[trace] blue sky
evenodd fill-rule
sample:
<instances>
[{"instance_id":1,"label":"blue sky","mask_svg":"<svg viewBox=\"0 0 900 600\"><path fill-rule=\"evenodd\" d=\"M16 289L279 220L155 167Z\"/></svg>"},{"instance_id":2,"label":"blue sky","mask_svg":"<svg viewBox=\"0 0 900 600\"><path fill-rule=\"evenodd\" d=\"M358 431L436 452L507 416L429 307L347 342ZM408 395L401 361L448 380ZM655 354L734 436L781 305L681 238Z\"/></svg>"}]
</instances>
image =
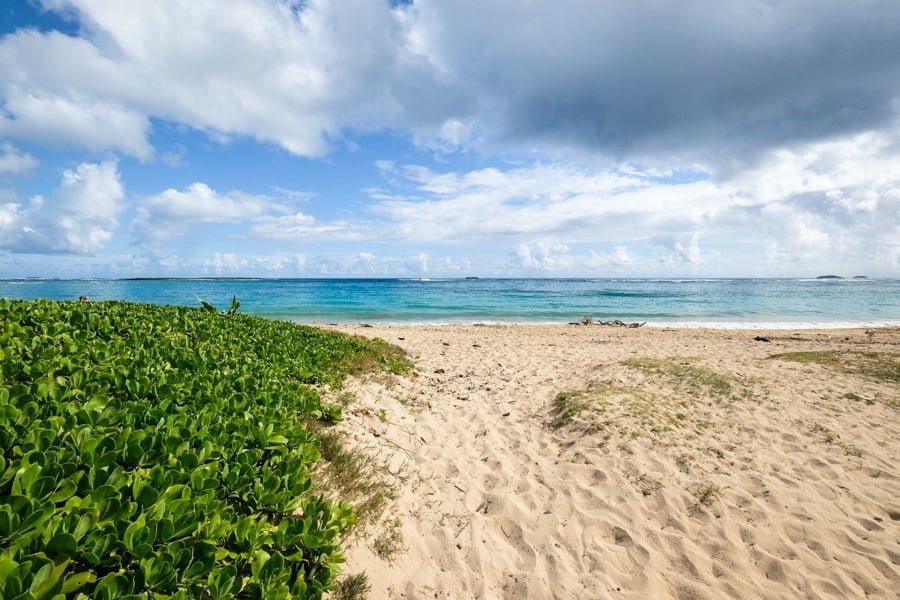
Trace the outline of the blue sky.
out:
<instances>
[{"instance_id":1,"label":"blue sky","mask_svg":"<svg viewBox=\"0 0 900 600\"><path fill-rule=\"evenodd\" d=\"M202 1L7 0L0 7L0 277L259 276L283 277L400 276L807 276L825 273L897 277L900 271L900 6L895 0L700 1L689 3L571 0L537 5L517 1L233 0L226 4Z\"/></svg>"}]
</instances>

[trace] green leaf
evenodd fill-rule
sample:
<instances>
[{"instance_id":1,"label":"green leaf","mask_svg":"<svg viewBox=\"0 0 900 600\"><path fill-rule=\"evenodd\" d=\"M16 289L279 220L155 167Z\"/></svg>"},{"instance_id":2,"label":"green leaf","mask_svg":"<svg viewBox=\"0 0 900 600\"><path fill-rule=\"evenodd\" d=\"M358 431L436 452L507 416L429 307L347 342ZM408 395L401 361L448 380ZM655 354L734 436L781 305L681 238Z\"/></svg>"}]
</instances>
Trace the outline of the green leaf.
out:
<instances>
[{"instance_id":1,"label":"green leaf","mask_svg":"<svg viewBox=\"0 0 900 600\"><path fill-rule=\"evenodd\" d=\"M70 478L63 481L57 488L50 497L50 501L54 503L59 503L64 502L74 495L77 490L77 485L73 479Z\"/></svg>"},{"instance_id":2,"label":"green leaf","mask_svg":"<svg viewBox=\"0 0 900 600\"><path fill-rule=\"evenodd\" d=\"M20 565L17 562L9 558L0 557L0 590L2 590L7 577Z\"/></svg>"},{"instance_id":3,"label":"green leaf","mask_svg":"<svg viewBox=\"0 0 900 600\"><path fill-rule=\"evenodd\" d=\"M88 584L96 581L96 575L92 572L88 571L85 571L66 577L62 586L62 594L72 594Z\"/></svg>"},{"instance_id":4,"label":"green leaf","mask_svg":"<svg viewBox=\"0 0 900 600\"><path fill-rule=\"evenodd\" d=\"M55 554L70 555L75 554L77 547L77 543L75 537L68 533L58 533L46 544L46 551L50 554Z\"/></svg>"},{"instance_id":5,"label":"green leaf","mask_svg":"<svg viewBox=\"0 0 900 600\"><path fill-rule=\"evenodd\" d=\"M289 442L288 438L283 435L272 435L267 438L266 443L266 447L274 447L284 445Z\"/></svg>"},{"instance_id":6,"label":"green leaf","mask_svg":"<svg viewBox=\"0 0 900 600\"><path fill-rule=\"evenodd\" d=\"M156 503L159 497L159 494L157 490L151 486L146 485L140 491L136 499L139 505L146 507Z\"/></svg>"},{"instance_id":7,"label":"green leaf","mask_svg":"<svg viewBox=\"0 0 900 600\"><path fill-rule=\"evenodd\" d=\"M252 575L255 579L259 579L261 570L269 559L271 555L267 552L263 550L258 550L253 553L253 556L251 570Z\"/></svg>"},{"instance_id":8,"label":"green leaf","mask_svg":"<svg viewBox=\"0 0 900 600\"><path fill-rule=\"evenodd\" d=\"M30 594L37 600L48 600L61 591L63 575L71 560L67 559L58 563L47 563L39 569L32 582L29 588Z\"/></svg>"}]
</instances>

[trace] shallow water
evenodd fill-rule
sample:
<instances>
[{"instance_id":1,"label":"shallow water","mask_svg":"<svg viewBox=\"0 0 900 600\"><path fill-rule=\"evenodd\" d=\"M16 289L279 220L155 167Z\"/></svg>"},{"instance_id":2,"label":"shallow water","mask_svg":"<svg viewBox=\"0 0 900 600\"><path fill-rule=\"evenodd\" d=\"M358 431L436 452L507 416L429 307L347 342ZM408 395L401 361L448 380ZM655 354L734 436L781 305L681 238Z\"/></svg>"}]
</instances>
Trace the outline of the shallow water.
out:
<instances>
[{"instance_id":1,"label":"shallow water","mask_svg":"<svg viewBox=\"0 0 900 600\"><path fill-rule=\"evenodd\" d=\"M27 299L42 298L73 300L84 294L93 300L126 300L149 303L198 306L200 297L224 309L236 295L244 313L308 323L405 322L439 323L512 322L535 323L569 322L589 315L595 320L643 321L659 326L760 327L822 327L900 325L900 280L734 279L277 279L208 279L92 280L0 280L0 297Z\"/></svg>"}]
</instances>

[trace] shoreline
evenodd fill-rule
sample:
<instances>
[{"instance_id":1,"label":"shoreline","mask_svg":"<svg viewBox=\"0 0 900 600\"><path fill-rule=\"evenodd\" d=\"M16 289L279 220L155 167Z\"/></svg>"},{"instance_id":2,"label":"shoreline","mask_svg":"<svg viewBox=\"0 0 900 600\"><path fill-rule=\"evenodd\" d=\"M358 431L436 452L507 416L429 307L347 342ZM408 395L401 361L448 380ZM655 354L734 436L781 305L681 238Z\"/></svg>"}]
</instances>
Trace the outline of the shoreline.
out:
<instances>
[{"instance_id":1,"label":"shoreline","mask_svg":"<svg viewBox=\"0 0 900 600\"><path fill-rule=\"evenodd\" d=\"M376 598L639 598L802 597L889 598L900 583L900 463L900 383L875 379L857 363L877 356L895 362L900 354L900 328L798 329L681 329L551 325L374 325L329 327L347 333L381 338L405 349L418 370L414 376L356 379L346 387L354 397L338 427L356 447L367 450L396 475L397 498L384 521L395 523L403 541L386 557L376 547L387 531L372 531L350 542L347 573L366 572Z\"/></svg>"},{"instance_id":2,"label":"shoreline","mask_svg":"<svg viewBox=\"0 0 900 600\"><path fill-rule=\"evenodd\" d=\"M900 321L844 321L822 322L768 322L701 321L664 322L645 321L641 326L630 329L644 329L663 330L668 329L687 330L734 331L831 331L849 331L871 329L888 331L900 328ZM400 327L584 327L595 329L627 329L626 327L603 325L599 323L584 325L579 322L545 321L382 321L375 320L365 321L304 321L290 319L294 324L326 328L337 328L356 327L367 328ZM627 321L630 323L642 321ZM278 319L278 317L264 317Z\"/></svg>"}]
</instances>

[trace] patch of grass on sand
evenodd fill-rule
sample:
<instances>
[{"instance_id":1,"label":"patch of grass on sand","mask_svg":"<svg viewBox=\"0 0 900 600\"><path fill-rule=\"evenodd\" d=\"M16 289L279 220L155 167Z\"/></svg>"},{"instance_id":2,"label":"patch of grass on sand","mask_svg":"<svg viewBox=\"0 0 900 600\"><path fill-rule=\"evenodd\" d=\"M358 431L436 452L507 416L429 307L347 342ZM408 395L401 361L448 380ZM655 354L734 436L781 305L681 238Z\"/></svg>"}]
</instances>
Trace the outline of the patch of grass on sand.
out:
<instances>
[{"instance_id":1,"label":"patch of grass on sand","mask_svg":"<svg viewBox=\"0 0 900 600\"><path fill-rule=\"evenodd\" d=\"M584 390L558 393L552 402L549 426L555 429L571 425L587 434L602 433L606 442L615 434L625 438L635 438L648 433L656 434L687 425L690 418L683 402L679 402L672 398L663 398L636 388L619 386L609 382L599 382ZM701 422L692 423L702 427Z\"/></svg>"},{"instance_id":2,"label":"patch of grass on sand","mask_svg":"<svg viewBox=\"0 0 900 600\"><path fill-rule=\"evenodd\" d=\"M385 370L393 374L402 374L414 369L404 350L379 338L366 338L352 335L351 339L360 343L367 351L356 354L345 364L349 374L354 375L373 373Z\"/></svg>"},{"instance_id":3,"label":"patch of grass on sand","mask_svg":"<svg viewBox=\"0 0 900 600\"><path fill-rule=\"evenodd\" d=\"M385 524L383 531L375 538L372 547L380 558L390 561L394 558L396 554L406 550L400 520L396 518Z\"/></svg>"},{"instance_id":4,"label":"patch of grass on sand","mask_svg":"<svg viewBox=\"0 0 900 600\"><path fill-rule=\"evenodd\" d=\"M353 506L357 519L357 527L363 530L369 525L377 523L391 501L396 498L396 489L384 475L384 469L371 457L362 451L348 448L341 435L320 425L315 432L320 442L321 460L315 466L317 488Z\"/></svg>"},{"instance_id":5,"label":"patch of grass on sand","mask_svg":"<svg viewBox=\"0 0 900 600\"><path fill-rule=\"evenodd\" d=\"M706 482L692 486L689 490L696 499L696 503L690 507L690 512L693 513L697 511L702 507L708 507L721 497L723 488L713 483Z\"/></svg>"},{"instance_id":6,"label":"patch of grass on sand","mask_svg":"<svg viewBox=\"0 0 900 600\"><path fill-rule=\"evenodd\" d=\"M336 588L329 597L333 600L365 600L370 589L367 575L364 572L343 577L339 580Z\"/></svg>"},{"instance_id":7,"label":"patch of grass on sand","mask_svg":"<svg viewBox=\"0 0 900 600\"><path fill-rule=\"evenodd\" d=\"M670 359L663 359L643 357L624 360L621 364L637 369L649 374L664 377L677 387L691 390L695 392L703 392L716 397L726 397L732 394L733 388L732 378L705 367L690 364L689 359L680 358Z\"/></svg>"},{"instance_id":8,"label":"patch of grass on sand","mask_svg":"<svg viewBox=\"0 0 900 600\"><path fill-rule=\"evenodd\" d=\"M809 431L818 437L819 441L826 444L835 444L841 448L847 456L862 457L862 451L854 445L846 443L841 440L839 435L827 427L819 423L814 423L809 427Z\"/></svg>"},{"instance_id":9,"label":"patch of grass on sand","mask_svg":"<svg viewBox=\"0 0 900 600\"><path fill-rule=\"evenodd\" d=\"M629 472L625 473L626 478L640 490L643 496L649 496L651 495L662 487L662 482L658 479L646 473Z\"/></svg>"},{"instance_id":10,"label":"patch of grass on sand","mask_svg":"<svg viewBox=\"0 0 900 600\"><path fill-rule=\"evenodd\" d=\"M900 384L900 354L892 353L861 351L844 351L829 350L825 351L800 351L775 354L768 357L770 359L810 364L817 364L827 368L881 382Z\"/></svg>"},{"instance_id":11,"label":"patch of grass on sand","mask_svg":"<svg viewBox=\"0 0 900 600\"><path fill-rule=\"evenodd\" d=\"M562 427L569 424L579 415L591 406L588 392L582 391L576 392L560 392L554 399L552 403L552 419L550 423L551 427L555 429Z\"/></svg>"}]
</instances>

